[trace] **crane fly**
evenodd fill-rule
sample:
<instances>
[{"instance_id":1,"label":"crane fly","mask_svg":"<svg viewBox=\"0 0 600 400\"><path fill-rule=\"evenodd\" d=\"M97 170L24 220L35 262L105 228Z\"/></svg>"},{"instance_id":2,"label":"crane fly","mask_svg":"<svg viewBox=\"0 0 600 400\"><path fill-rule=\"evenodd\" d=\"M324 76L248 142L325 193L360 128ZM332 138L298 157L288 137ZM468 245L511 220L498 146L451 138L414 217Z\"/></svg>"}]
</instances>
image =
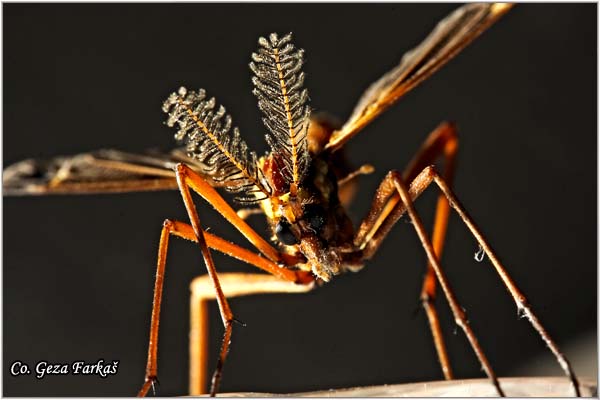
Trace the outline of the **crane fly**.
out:
<instances>
[{"instance_id":1,"label":"crane fly","mask_svg":"<svg viewBox=\"0 0 600 400\"><path fill-rule=\"evenodd\" d=\"M177 189L181 194L190 222L165 220L160 237L145 380L138 394L145 396L157 380L159 318L169 238L173 235L195 242L199 245L208 273L197 286L197 305L209 298L216 298L224 327L218 362L212 377L210 395L216 395L229 347L235 319L227 298L243 294L277 292L305 292L329 282L337 275L360 271L375 254L395 223L405 214L410 218L428 260L421 296L442 371L446 379L454 378L433 300L439 285L449 304L455 320L464 332L483 369L499 395L505 394L439 263L450 211L454 209L489 259L518 308L549 347L572 384L575 394L579 395L578 383L569 363L542 325L478 228L459 202L451 188L457 140L454 124L442 123L429 136L404 172L389 171L377 189L369 213L355 228L346 211L358 175L372 173L370 164L351 170L343 157L343 146L375 118L436 71L509 10L510 4L466 4L442 20L422 43L404 55L397 66L371 85L364 93L346 122L339 127L321 115L312 115L303 71L304 51L294 45L291 33L260 38L250 65L255 94L266 130L265 137L271 151L260 157L248 149L230 115L204 89L190 90L182 87L165 100L163 108L169 126L177 128L176 139L186 145L169 153L132 154L114 150L105 150L43 161L26 160L7 167L3 174L3 193L10 195L79 194ZM253 252L205 231L191 195L197 193L245 236L258 252ZM429 236L412 203L432 184L440 190L433 233ZM261 269L269 274L219 274L210 251L216 250ZM262 237L245 222L246 217L256 213L265 214L270 230L270 242ZM197 366L192 376L193 395L199 393L205 370L203 357L191 355ZM236 211L220 196L216 187L234 193L241 208ZM439 158L445 159L444 169L439 173L430 165ZM204 346L203 337L199 336L192 345Z\"/></svg>"}]
</instances>

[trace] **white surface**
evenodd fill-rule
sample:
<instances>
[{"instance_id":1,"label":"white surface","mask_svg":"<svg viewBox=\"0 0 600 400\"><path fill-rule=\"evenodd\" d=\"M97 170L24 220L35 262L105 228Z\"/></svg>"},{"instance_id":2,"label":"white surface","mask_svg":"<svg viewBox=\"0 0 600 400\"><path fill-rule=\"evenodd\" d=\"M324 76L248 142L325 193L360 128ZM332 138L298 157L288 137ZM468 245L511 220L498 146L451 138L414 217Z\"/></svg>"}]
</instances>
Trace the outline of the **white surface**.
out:
<instances>
[{"instance_id":1,"label":"white surface","mask_svg":"<svg viewBox=\"0 0 600 400\"><path fill-rule=\"evenodd\" d=\"M439 381L416 383L373 386L288 394L258 393L249 392L243 393L227 393L219 394L220 397L496 397L496 391L487 379L471 379L467 380ZM570 397L575 396L568 380L563 377L519 377L517 378L500 378L500 385L508 397ZM585 397L597 396L597 387L596 380L580 378L581 395Z\"/></svg>"}]
</instances>

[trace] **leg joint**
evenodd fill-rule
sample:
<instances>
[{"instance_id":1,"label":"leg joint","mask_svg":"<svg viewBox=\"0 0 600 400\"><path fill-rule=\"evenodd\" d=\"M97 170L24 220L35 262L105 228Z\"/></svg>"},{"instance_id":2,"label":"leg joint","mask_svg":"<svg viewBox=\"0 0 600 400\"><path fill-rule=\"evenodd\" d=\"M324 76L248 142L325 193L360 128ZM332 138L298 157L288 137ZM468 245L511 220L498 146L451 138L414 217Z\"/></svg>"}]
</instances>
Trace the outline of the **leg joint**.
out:
<instances>
[{"instance_id":1,"label":"leg joint","mask_svg":"<svg viewBox=\"0 0 600 400\"><path fill-rule=\"evenodd\" d=\"M436 298L435 293L432 293L424 292L420 295L420 299L424 306L425 305L433 305L435 302Z\"/></svg>"},{"instance_id":2,"label":"leg joint","mask_svg":"<svg viewBox=\"0 0 600 400\"><path fill-rule=\"evenodd\" d=\"M188 167L183 163L177 163L175 167L175 172L179 175L187 175L187 171Z\"/></svg>"},{"instance_id":3,"label":"leg joint","mask_svg":"<svg viewBox=\"0 0 600 400\"><path fill-rule=\"evenodd\" d=\"M425 167L423 171L428 177L434 178L434 177L438 176L437 172L434 165L428 165L430 166Z\"/></svg>"},{"instance_id":4,"label":"leg joint","mask_svg":"<svg viewBox=\"0 0 600 400\"><path fill-rule=\"evenodd\" d=\"M466 314L461 308L454 310L453 312L455 316L455 323L459 326L464 329L468 324L468 320Z\"/></svg>"},{"instance_id":5,"label":"leg joint","mask_svg":"<svg viewBox=\"0 0 600 400\"><path fill-rule=\"evenodd\" d=\"M390 170L387 175L387 178L392 179L394 179L401 178L401 174L399 171L395 170Z\"/></svg>"}]
</instances>

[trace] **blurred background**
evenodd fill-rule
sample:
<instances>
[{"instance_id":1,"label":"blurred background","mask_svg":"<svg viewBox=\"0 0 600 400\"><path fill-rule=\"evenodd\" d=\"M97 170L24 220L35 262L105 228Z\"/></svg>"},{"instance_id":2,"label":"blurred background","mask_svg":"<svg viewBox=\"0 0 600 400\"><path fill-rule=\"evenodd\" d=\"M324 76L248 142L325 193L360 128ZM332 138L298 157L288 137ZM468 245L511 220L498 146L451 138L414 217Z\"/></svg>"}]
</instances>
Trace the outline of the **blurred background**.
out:
<instances>
[{"instance_id":1,"label":"blurred background","mask_svg":"<svg viewBox=\"0 0 600 400\"><path fill-rule=\"evenodd\" d=\"M597 5L520 4L449 64L349 142L346 152L356 166L372 162L377 172L360 180L361 188L349 212L356 225L366 213L375 189L387 171L404 167L430 131L444 120L456 121L461 132L455 192L477 222L555 340L571 358L579 375L597 375L597 174ZM262 154L267 148L247 65L261 35L294 31L296 46L306 49L306 83L315 111L327 111L344 120L365 88L397 63L404 52L418 44L442 18L458 6L450 4L142 4L4 4L4 102L3 166L30 157L51 157L110 147L134 152L153 147L172 149L174 132L163 125L162 100L179 86L202 87L228 108L249 146ZM3 198L3 395L8 396L133 396L143 383L157 245L164 218L186 220L185 210L177 192L116 195ZM289 392L365 385L442 379L424 313L415 313L426 259L410 223L398 223L372 261L359 273L342 276L310 294L257 296L231 300L234 315L248 326L235 328L221 390ZM485 352L500 376L562 373L531 325L517 317L516 308L488 262L474 262L477 245L456 216L452 216L442 262ZM189 282L205 271L197 246L174 238L169 253L160 335L158 396L187 394ZM8 370L13 361L66 363L120 360L118 374L104 379L94 376L11 377ZM453 323L446 301L440 296L437 302L455 374L461 378L484 376L463 334ZM228 239L247 246L243 238L197 198L204 225ZM222 329L215 304L211 309L211 365L215 365ZM431 226L436 194L430 188L417 205L427 226ZM215 253L219 270L255 272L250 267ZM263 217L253 216L249 223L266 234Z\"/></svg>"}]
</instances>

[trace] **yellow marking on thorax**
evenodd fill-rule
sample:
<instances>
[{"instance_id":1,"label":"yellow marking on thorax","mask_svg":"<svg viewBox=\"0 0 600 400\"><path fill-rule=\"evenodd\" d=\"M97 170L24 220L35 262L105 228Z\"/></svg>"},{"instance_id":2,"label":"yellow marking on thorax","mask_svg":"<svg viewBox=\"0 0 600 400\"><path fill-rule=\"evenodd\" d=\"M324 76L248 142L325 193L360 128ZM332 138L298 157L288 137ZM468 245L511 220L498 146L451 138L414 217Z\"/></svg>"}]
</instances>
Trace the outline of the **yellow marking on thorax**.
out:
<instances>
[{"instance_id":1,"label":"yellow marking on thorax","mask_svg":"<svg viewBox=\"0 0 600 400\"><path fill-rule=\"evenodd\" d=\"M272 220L276 217L275 216L273 208L273 205L270 198L268 198L260 202L260 206L268 220Z\"/></svg>"},{"instance_id":2,"label":"yellow marking on thorax","mask_svg":"<svg viewBox=\"0 0 600 400\"><path fill-rule=\"evenodd\" d=\"M293 211L293 207L289 203L290 192L281 196L268 198L260 202L260 206L263 210L268 219L272 220L274 219L285 218L288 222L292 223L296 223L296 216Z\"/></svg>"},{"instance_id":3,"label":"yellow marking on thorax","mask_svg":"<svg viewBox=\"0 0 600 400\"><path fill-rule=\"evenodd\" d=\"M278 209L281 216L285 217L286 220L291 223L296 223L296 217L291 206L289 201L290 197L290 192L282 195L277 198L278 202L277 203Z\"/></svg>"}]
</instances>

